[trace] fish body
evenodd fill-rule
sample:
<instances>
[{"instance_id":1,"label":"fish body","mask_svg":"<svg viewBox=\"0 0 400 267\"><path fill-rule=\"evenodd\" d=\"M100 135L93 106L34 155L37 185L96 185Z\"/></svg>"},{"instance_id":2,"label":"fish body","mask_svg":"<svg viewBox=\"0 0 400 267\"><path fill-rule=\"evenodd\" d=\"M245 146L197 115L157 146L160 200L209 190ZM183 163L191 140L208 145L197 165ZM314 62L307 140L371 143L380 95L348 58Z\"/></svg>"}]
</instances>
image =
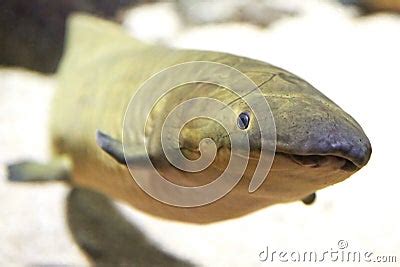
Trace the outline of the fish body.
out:
<instances>
[{"instance_id":1,"label":"fish body","mask_svg":"<svg viewBox=\"0 0 400 267\"><path fill-rule=\"evenodd\" d=\"M307 82L284 70L261 61L219 52L186 50L181 50L146 44L132 38L116 25L93 17L78 14L71 17L69 21L66 48L57 76L58 86L53 102L50 126L54 156L68 156L72 163L71 184L91 188L114 198L125 201L134 207L149 214L167 219L195 223L210 223L242 216L274 204L300 200L320 189L345 180L367 163L371 153L371 147L367 137L355 120ZM251 149L248 166L242 178L232 191L214 203L192 208L185 208L164 204L145 193L133 179L126 165L119 164L100 148L94 136L99 128L117 140L122 140L125 114L132 97L147 79L166 68L190 61L211 61L231 66L243 73L257 85L271 108L276 128L276 152L271 169L264 183L253 193L248 192L249 183L258 161L260 141L249 129ZM179 103L194 97L212 97L230 105L239 115L246 107L244 103L237 101L234 94L216 85L198 84L187 84L181 86L157 102L149 117L149 122L144 137L132 129L132 138L149 139L149 150L164 177L174 183L189 186L197 186L209 183L218 175L229 160L229 143L218 125L203 120L190 123L182 129L181 151L187 157L193 159L199 156L198 143L207 136L217 143L218 151L216 159L205 171L194 173L181 171L166 163L162 157L158 157L162 150L158 138L162 123L170 111ZM144 99L134 109L139 114L149 103ZM154 92L148 90L149 97Z\"/></svg>"}]
</instances>

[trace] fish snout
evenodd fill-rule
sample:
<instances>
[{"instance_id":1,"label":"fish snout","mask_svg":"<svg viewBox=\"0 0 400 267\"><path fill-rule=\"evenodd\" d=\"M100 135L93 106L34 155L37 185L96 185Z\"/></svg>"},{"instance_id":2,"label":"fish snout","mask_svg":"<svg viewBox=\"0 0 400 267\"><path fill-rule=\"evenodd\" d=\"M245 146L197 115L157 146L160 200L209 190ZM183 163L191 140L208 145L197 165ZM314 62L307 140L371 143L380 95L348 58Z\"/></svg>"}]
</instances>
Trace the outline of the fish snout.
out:
<instances>
[{"instance_id":1,"label":"fish snout","mask_svg":"<svg viewBox=\"0 0 400 267\"><path fill-rule=\"evenodd\" d=\"M311 156L311 159L319 165L323 163L320 162L326 160L326 156L332 156L344 159L346 160L341 169L348 171L355 171L361 168L367 164L370 158L372 151L370 142L361 127L352 117L342 110L338 108L331 109L331 107L318 107L313 106L314 111L304 114L302 123L298 127L300 131L299 135L293 136L291 141L297 143L291 147L295 149L290 152L296 155Z\"/></svg>"},{"instance_id":2,"label":"fish snout","mask_svg":"<svg viewBox=\"0 0 400 267\"><path fill-rule=\"evenodd\" d=\"M370 142L360 125L348 114L323 94L309 84L298 78L295 79L290 76L291 80L290 84L286 82L290 79L284 75L285 81L277 83L280 89L279 94L265 95L273 113L276 127L277 139L276 151L289 155L298 163L307 166L319 166L331 156L337 158L346 160L342 169L350 171L355 171L366 165L370 158L372 150Z\"/></svg>"}]
</instances>

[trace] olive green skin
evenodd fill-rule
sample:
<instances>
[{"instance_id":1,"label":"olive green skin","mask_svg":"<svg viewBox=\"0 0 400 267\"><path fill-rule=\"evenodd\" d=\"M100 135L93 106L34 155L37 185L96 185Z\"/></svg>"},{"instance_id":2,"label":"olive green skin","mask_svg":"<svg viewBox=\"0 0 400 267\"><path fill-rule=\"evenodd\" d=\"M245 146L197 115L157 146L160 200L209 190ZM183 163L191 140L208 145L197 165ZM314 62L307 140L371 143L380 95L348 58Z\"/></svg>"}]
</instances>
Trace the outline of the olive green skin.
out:
<instances>
[{"instance_id":1,"label":"olive green skin","mask_svg":"<svg viewBox=\"0 0 400 267\"><path fill-rule=\"evenodd\" d=\"M58 74L59 85L53 102L51 122L52 143L55 155L68 155L73 163L73 184L97 190L111 197L125 201L134 207L149 214L168 219L194 223L209 223L239 217L274 204L299 200L320 189L344 180L368 162L371 148L368 140L361 128L349 115L305 81L284 70L263 62L229 54L205 51L177 50L145 44L131 38L114 24L83 15L74 15L69 22L66 50ZM95 140L95 131L99 129L121 141L124 115L130 100L134 93L147 78L167 67L189 61L211 61L226 64L239 70L259 85L263 95L267 99L275 119L277 139L276 154L271 170L266 180L256 192L250 194L247 187L256 166L260 142L256 123L252 123L248 129L251 139L251 157L244 176L235 188L223 198L211 204L194 208L183 208L166 205L154 199L141 190L132 178L126 166L120 165L98 147ZM175 183L191 186L208 183L221 173L229 158L229 142L222 129L212 122L197 121L187 125L182 131L181 150L188 158L196 158L198 154L198 142L205 137L211 137L219 148L215 162L204 171L196 173L183 172L165 163L165 159L160 156L161 146L158 139L162 123L168 113L178 102L197 96L213 97L229 104L236 96L223 88L205 84L185 84L165 97L156 105L149 118L150 128L146 129L146 137L150 139L149 147L161 174ZM327 138L325 134L331 134L333 128L348 140L366 151L360 157L341 149L322 149L314 145ZM292 155L319 155L323 160L316 166L294 160ZM247 106L240 100L231 106L238 114ZM132 138L140 138L132 128ZM353 168L343 168L350 163ZM143 108L138 105L137 113ZM144 98L143 105L148 104Z\"/></svg>"}]
</instances>

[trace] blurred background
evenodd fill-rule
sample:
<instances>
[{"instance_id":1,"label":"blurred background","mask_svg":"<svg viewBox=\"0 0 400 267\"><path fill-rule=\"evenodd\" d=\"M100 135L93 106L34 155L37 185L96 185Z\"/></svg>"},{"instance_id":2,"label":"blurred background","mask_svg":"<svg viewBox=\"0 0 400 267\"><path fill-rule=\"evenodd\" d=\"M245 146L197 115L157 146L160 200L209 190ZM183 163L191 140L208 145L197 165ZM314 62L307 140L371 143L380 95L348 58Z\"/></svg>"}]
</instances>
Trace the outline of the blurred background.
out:
<instances>
[{"instance_id":1,"label":"blurred background","mask_svg":"<svg viewBox=\"0 0 400 267\"><path fill-rule=\"evenodd\" d=\"M5 164L23 158L48 159L50 150L47 126L49 106L55 85L54 74L63 51L65 20L71 12L78 11L91 13L119 23L133 36L148 42L182 48L223 51L262 60L291 71L311 83L355 118L362 126L370 140L373 148L372 158L367 166L347 180L317 193L317 201L311 206L305 206L301 202L270 207L239 219L207 225L193 225L173 222L154 218L119 203L118 207L128 219L136 224L162 250L202 266L264 266L272 263L260 261L259 254L267 248L284 251L324 251L337 250L339 240L346 240L350 251L368 251L380 256L397 256L397 263L370 262L367 266L400 266L400 218L398 206L400 202L398 165L399 139L400 53L400 0L306 0L227 0L209 1L181 0L173 2L142 0L97 1L93 0L0 0L0 265L74 265L85 266L89 263L72 239L65 221L65 197L70 189L62 183L36 184L12 184L6 181ZM309 266L307 263L291 263L297 266Z\"/></svg>"}]
</instances>

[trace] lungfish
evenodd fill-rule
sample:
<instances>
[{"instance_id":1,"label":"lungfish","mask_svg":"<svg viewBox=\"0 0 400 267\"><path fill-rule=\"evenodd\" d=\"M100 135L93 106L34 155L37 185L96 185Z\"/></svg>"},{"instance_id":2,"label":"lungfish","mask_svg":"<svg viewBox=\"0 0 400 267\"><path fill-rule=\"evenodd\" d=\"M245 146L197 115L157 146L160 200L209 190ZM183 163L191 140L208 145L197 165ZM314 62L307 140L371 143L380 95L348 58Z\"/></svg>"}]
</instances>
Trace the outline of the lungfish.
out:
<instances>
[{"instance_id":1,"label":"lungfish","mask_svg":"<svg viewBox=\"0 0 400 267\"><path fill-rule=\"evenodd\" d=\"M69 19L65 52L57 74L58 86L52 105L50 128L54 160L47 163L21 162L9 166L9 178L16 181L65 179L73 186L93 189L115 199L121 200L148 214L172 220L194 223L210 223L239 217L278 203L287 203L301 200L305 203L313 202L316 191L345 180L366 165L371 155L371 145L360 125L348 114L310 84L297 76L283 69L261 61L226 53L192 50L184 50L144 43L133 38L117 25L88 15L76 14ZM200 157L199 143L205 138L212 140L217 149L214 161L204 170L196 172L182 171L166 161L160 141L160 134L165 117L181 102L196 97L207 97L217 99L231 108L238 118L238 127L247 132L250 139L250 150L246 170L238 183L227 195L212 203L192 208L185 208L164 204L145 193L133 179L127 167L127 160L122 143L122 132L125 112L133 95L148 78L166 68L190 61L209 61L223 64L233 67L251 79L262 93L258 101L267 101L272 112L276 129L276 152L271 168L265 180L255 192L249 193L249 184L260 157L261 136L257 121L244 100L222 86L208 83L190 83L181 85L160 99L150 113L143 137L134 128L129 131L132 140L147 139L149 153L156 169L168 180L176 184L194 186L207 184L217 177L229 162L231 144L225 129L212 119L198 118L182 126L179 141L179 149L188 160ZM142 158L143 151L131 149L128 157L133 160ZM198 103L193 109L207 108ZM141 112L140 104L135 111ZM137 127L143 127L139 122Z\"/></svg>"}]
</instances>

